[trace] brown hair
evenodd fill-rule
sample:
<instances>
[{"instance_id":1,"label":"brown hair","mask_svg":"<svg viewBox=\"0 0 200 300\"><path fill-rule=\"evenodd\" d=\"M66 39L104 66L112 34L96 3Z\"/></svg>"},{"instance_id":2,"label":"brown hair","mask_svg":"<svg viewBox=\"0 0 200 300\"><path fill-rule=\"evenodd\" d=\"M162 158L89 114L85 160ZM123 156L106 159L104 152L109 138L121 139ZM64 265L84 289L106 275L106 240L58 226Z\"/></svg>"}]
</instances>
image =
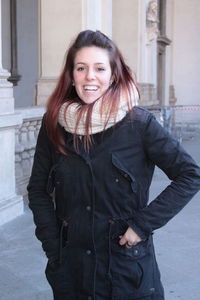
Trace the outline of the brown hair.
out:
<instances>
[{"instance_id":1,"label":"brown hair","mask_svg":"<svg viewBox=\"0 0 200 300\"><path fill-rule=\"evenodd\" d=\"M131 86L136 85L132 76L130 69L126 64L120 52L115 43L100 31L85 30L85 31L80 32L68 50L63 70L58 80L56 87L48 101L45 122L48 136L55 147L60 153L66 154L64 138L61 129L58 125L58 117L60 108L64 102L75 102L82 103L81 107L78 113L77 125L80 120L82 115L86 113L86 121L84 141L84 145L88 150L92 142L92 138L90 134L92 107L93 109L94 102L90 104L85 104L79 99L74 86L73 85L73 73L75 56L81 48L94 46L99 47L108 51L109 58L112 74L113 81L111 85L103 96L103 99L107 99L110 101L102 101L102 110L107 109L109 110L108 116L108 120L110 115L116 112L118 107L120 94L122 91L131 96ZM74 136L74 145L77 150L77 136L75 131Z\"/></svg>"}]
</instances>

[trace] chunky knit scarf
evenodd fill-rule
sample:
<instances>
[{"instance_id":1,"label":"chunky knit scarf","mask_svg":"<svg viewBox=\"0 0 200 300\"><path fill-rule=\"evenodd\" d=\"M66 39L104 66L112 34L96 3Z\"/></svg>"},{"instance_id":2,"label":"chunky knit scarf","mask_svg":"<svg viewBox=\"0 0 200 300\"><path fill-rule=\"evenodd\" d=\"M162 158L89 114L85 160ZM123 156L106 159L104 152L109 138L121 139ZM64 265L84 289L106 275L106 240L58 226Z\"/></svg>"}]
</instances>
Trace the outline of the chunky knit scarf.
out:
<instances>
[{"instance_id":1,"label":"chunky knit scarf","mask_svg":"<svg viewBox=\"0 0 200 300\"><path fill-rule=\"evenodd\" d=\"M120 97L117 113L112 114L109 116L108 112L101 112L101 104L102 98L99 98L95 103L92 110L90 134L94 134L100 132L107 129L111 127L116 123L123 119L127 113L129 109L138 104L138 100L139 96L136 87L132 86L131 94L127 102L123 93ZM85 135L85 133L87 113L84 113L77 126L78 112L80 108L81 104L73 102L69 104L69 102L65 102L60 108L58 122L67 132L74 133L76 132L77 135Z\"/></svg>"}]
</instances>

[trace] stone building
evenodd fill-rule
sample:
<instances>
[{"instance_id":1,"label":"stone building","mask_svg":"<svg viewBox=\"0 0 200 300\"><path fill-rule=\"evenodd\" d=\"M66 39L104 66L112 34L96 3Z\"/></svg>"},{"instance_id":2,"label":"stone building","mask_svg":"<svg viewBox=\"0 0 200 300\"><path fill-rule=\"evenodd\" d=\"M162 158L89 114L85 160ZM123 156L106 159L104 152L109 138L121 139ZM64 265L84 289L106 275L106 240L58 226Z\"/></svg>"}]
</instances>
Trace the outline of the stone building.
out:
<instances>
[{"instance_id":1,"label":"stone building","mask_svg":"<svg viewBox=\"0 0 200 300\"><path fill-rule=\"evenodd\" d=\"M0 140L0 225L23 213L23 198L26 194L26 189L34 152L35 143L40 126L42 116L45 110L44 105L54 86L62 67L65 52L71 41L79 31L86 29L101 30L113 39L122 51L127 63L131 68L139 84L141 95L140 105L144 106L161 105L198 105L200 90L200 42L198 35L200 24L199 14L200 10L200 0L194 0L57 0L0 0Z\"/></svg>"}]
</instances>

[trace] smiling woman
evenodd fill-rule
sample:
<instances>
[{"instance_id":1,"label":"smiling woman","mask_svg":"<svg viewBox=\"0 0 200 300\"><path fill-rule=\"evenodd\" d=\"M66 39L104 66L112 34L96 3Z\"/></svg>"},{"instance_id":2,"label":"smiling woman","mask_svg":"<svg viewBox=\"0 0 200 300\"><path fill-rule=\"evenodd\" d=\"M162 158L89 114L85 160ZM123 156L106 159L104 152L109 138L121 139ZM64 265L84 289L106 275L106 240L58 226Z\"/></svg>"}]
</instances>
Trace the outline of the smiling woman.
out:
<instances>
[{"instance_id":1,"label":"smiling woman","mask_svg":"<svg viewBox=\"0 0 200 300\"><path fill-rule=\"evenodd\" d=\"M73 75L74 81L74 85L77 93L81 100L87 104L92 103L99 98L106 92L110 85L112 81L111 77L112 73L110 64L108 51L94 46L89 47L84 47L78 51L75 57Z\"/></svg>"},{"instance_id":2,"label":"smiling woman","mask_svg":"<svg viewBox=\"0 0 200 300\"><path fill-rule=\"evenodd\" d=\"M68 50L66 62L60 77L56 88L49 99L45 119L46 126L49 138L54 145L61 153L66 154L65 142L62 134L58 126L58 119L63 128L68 127L69 132L73 133L74 146L77 150L78 144L78 136L82 135L85 149L91 147L92 139L91 133L96 133L96 128L101 131L111 127L125 116L127 111L131 111L132 107L137 103L139 96L137 87L135 81L132 76L130 68L125 63L124 59L116 45L105 35L99 31L94 32L87 29L79 34ZM97 115L96 123L102 126L95 126L93 122ZM84 128L79 131L80 126ZM63 107L66 112L63 112ZM68 116L66 120L66 113Z\"/></svg>"},{"instance_id":3,"label":"smiling woman","mask_svg":"<svg viewBox=\"0 0 200 300\"><path fill-rule=\"evenodd\" d=\"M38 138L32 173L28 187L30 206L33 212L36 225L36 235L41 242L48 259L46 270L46 277L53 290L54 300L164 300L164 294L154 250L152 232L164 225L184 207L200 187L200 169L192 159L180 146L160 125L149 112L136 106L139 96L135 82L128 67L116 45L101 32L87 30L80 33L69 49L65 65L55 90L50 98ZM148 197L155 164L165 172L172 182L148 205Z\"/></svg>"}]
</instances>

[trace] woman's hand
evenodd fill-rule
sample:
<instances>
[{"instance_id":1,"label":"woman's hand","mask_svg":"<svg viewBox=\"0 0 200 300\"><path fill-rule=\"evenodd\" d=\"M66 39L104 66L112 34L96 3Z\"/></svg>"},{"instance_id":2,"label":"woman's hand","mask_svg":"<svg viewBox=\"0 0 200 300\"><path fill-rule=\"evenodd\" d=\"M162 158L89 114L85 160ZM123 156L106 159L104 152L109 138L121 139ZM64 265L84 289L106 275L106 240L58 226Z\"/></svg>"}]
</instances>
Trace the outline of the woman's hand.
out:
<instances>
[{"instance_id":1,"label":"woman's hand","mask_svg":"<svg viewBox=\"0 0 200 300\"><path fill-rule=\"evenodd\" d=\"M131 227L128 227L127 231L125 232L123 236L119 236L120 239L119 242L120 245L124 245L128 248L130 248L135 245L139 242L143 240L133 231Z\"/></svg>"}]
</instances>

